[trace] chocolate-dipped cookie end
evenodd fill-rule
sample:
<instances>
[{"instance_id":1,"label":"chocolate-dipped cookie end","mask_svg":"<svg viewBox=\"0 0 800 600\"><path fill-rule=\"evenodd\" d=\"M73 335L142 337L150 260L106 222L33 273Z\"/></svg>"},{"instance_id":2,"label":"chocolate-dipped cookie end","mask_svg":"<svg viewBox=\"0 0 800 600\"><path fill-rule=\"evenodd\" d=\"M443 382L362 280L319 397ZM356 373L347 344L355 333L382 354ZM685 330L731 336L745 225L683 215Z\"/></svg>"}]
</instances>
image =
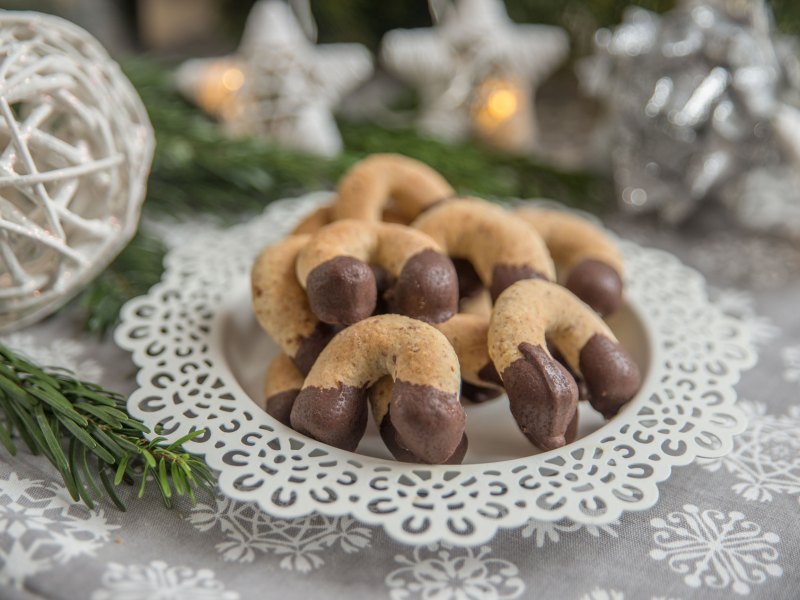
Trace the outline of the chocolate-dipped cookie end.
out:
<instances>
[{"instance_id":1,"label":"chocolate-dipped cookie end","mask_svg":"<svg viewBox=\"0 0 800 600\"><path fill-rule=\"evenodd\" d=\"M293 430L340 449L354 451L362 438L366 428L368 413L365 389L341 384L334 388L306 387L298 394L291 411L290 422Z\"/></svg>"},{"instance_id":2,"label":"chocolate-dipped cookie end","mask_svg":"<svg viewBox=\"0 0 800 600\"><path fill-rule=\"evenodd\" d=\"M512 413L523 433L538 447L545 450L561 447L566 443L566 434L574 417L578 400L578 389L574 379L564 367L550 356L542 347L523 343L518 347L522 356L507 367L503 372L502 377L509 399Z\"/></svg>"},{"instance_id":3,"label":"chocolate-dipped cookie end","mask_svg":"<svg viewBox=\"0 0 800 600\"><path fill-rule=\"evenodd\" d=\"M300 391L299 389L293 389L280 392L271 396L266 399L266 412L271 416L286 426L291 426L290 419L290 415L296 398Z\"/></svg>"},{"instance_id":4,"label":"chocolate-dipped cookie end","mask_svg":"<svg viewBox=\"0 0 800 600\"><path fill-rule=\"evenodd\" d=\"M465 413L459 402L457 394L446 392L433 387L396 380L392 392L391 405L392 421L397 432L396 437L398 444L409 450L422 461L431 464L443 464L455 451L462 439L465 427Z\"/></svg>"},{"instance_id":5,"label":"chocolate-dipped cookie end","mask_svg":"<svg viewBox=\"0 0 800 600\"><path fill-rule=\"evenodd\" d=\"M430 323L438 323L446 321L457 312L459 295L457 274L451 260L446 256L428 248L418 253L407 260L399 276L391 295L392 308L395 312Z\"/></svg>"},{"instance_id":6,"label":"chocolate-dipped cookie end","mask_svg":"<svg viewBox=\"0 0 800 600\"><path fill-rule=\"evenodd\" d=\"M494 364L490 359L477 373L478 377L483 381L499 386L503 385L502 380Z\"/></svg>"},{"instance_id":7,"label":"chocolate-dipped cookie end","mask_svg":"<svg viewBox=\"0 0 800 600\"><path fill-rule=\"evenodd\" d=\"M503 390L491 387L480 386L472 384L466 381L462 381L461 388L461 397L473 403L482 403L496 398L503 394Z\"/></svg>"},{"instance_id":8,"label":"chocolate-dipped cookie end","mask_svg":"<svg viewBox=\"0 0 800 600\"><path fill-rule=\"evenodd\" d=\"M593 259L585 259L573 268L568 275L565 286L577 296L601 315L605 316L616 312L622 305L623 282L616 270L606 263Z\"/></svg>"},{"instance_id":9,"label":"chocolate-dipped cookie end","mask_svg":"<svg viewBox=\"0 0 800 600\"><path fill-rule=\"evenodd\" d=\"M321 321L332 324L350 325L368 317L374 312L377 300L377 285L373 271L370 266L357 259L347 256L338 256L315 267L307 276L306 289L311 310Z\"/></svg>"},{"instance_id":10,"label":"chocolate-dipped cookie end","mask_svg":"<svg viewBox=\"0 0 800 600\"><path fill-rule=\"evenodd\" d=\"M459 286L459 298L465 298L470 297L479 293L484 287L482 282L472 263L468 259L455 257L451 257L455 269L457 274Z\"/></svg>"},{"instance_id":11,"label":"chocolate-dipped cookie end","mask_svg":"<svg viewBox=\"0 0 800 600\"><path fill-rule=\"evenodd\" d=\"M623 405L632 399L641 386L641 376L638 366L620 344L601 334L594 334L582 348L579 356L580 368L589 391L589 399L592 406L607 418L613 417Z\"/></svg>"},{"instance_id":12,"label":"chocolate-dipped cookie end","mask_svg":"<svg viewBox=\"0 0 800 600\"><path fill-rule=\"evenodd\" d=\"M385 444L396 460L407 463L429 464L401 445L398 440L398 434L391 420L391 408L380 424L380 435ZM461 464L466 454L468 447L468 440L466 434L463 434L461 441L455 450L442 464L446 464L450 465Z\"/></svg>"},{"instance_id":13,"label":"chocolate-dipped cookie end","mask_svg":"<svg viewBox=\"0 0 800 600\"><path fill-rule=\"evenodd\" d=\"M341 327L319 322L310 335L300 338L298 349L292 360L297 368L304 376L307 375L319 355L322 351L341 328Z\"/></svg>"},{"instance_id":14,"label":"chocolate-dipped cookie end","mask_svg":"<svg viewBox=\"0 0 800 600\"><path fill-rule=\"evenodd\" d=\"M493 303L503 291L518 281L526 279L547 279L543 275L529 266L519 265L498 264L493 268L492 275L492 280L489 289Z\"/></svg>"}]
</instances>

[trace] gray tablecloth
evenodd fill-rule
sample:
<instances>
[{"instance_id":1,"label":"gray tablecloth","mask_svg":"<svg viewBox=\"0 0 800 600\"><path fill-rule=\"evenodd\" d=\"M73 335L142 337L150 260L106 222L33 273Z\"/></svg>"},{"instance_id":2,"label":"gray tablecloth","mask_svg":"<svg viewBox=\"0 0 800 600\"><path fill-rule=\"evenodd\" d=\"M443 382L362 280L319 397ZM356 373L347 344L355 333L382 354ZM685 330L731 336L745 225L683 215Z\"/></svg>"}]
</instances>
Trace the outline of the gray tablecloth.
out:
<instances>
[{"instance_id":1,"label":"gray tablecloth","mask_svg":"<svg viewBox=\"0 0 800 600\"><path fill-rule=\"evenodd\" d=\"M739 234L719 224L674 232L651 223L611 217L609 223L623 235L643 244L664 247L705 273L718 303L749 326L759 343L759 361L738 386L741 403L751 418L748 430L737 438L734 452L721 460L679 468L661 487L660 502L648 512L631 514L603 528L531 522L519 529L502 531L487 544L469 548L441 544L416 548L399 545L378 529L347 518L310 517L292 521L273 520L254 507L219 497L165 511L155 491L138 501L133 490L121 490L129 510L124 514L105 501L94 511L72 503L49 463L23 452L13 459L0 450L0 599L43 598L65 600L248 600L252 598L294 598L491 599L532 598L584 599L729 598L737 595L774 599L800 598L800 535L797 530L800 491L800 250L790 243ZM1 340L43 363L70 367L83 376L124 392L132 390L134 367L127 354L82 332L74 313L64 312L44 323Z\"/></svg>"}]
</instances>

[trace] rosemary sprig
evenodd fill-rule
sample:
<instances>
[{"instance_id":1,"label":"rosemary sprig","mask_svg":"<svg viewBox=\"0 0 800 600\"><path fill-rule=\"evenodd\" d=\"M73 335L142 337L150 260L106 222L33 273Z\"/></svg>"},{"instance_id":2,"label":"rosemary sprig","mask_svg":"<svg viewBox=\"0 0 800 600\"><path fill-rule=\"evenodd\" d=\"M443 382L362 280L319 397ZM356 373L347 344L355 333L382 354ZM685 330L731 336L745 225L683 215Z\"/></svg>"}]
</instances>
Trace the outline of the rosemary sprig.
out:
<instances>
[{"instance_id":1,"label":"rosemary sprig","mask_svg":"<svg viewBox=\"0 0 800 600\"><path fill-rule=\"evenodd\" d=\"M91 509L94 505L94 499L102 496L101 486L120 511L126 508L115 491L120 483L139 484L139 498L143 495L148 481L155 481L166 506L170 507L175 496L187 496L194 503L196 490L212 491L215 485L213 475L201 458L184 450L182 444L203 434L205 430L196 430L168 445L161 436L149 440L146 436L151 430L141 422L127 414L124 396L92 383L79 380L66 370L55 368L41 368L0 343L0 442L12 455L16 455L15 434L23 440L32 453L44 455L58 470L72 499L82 501Z\"/></svg>"}]
</instances>

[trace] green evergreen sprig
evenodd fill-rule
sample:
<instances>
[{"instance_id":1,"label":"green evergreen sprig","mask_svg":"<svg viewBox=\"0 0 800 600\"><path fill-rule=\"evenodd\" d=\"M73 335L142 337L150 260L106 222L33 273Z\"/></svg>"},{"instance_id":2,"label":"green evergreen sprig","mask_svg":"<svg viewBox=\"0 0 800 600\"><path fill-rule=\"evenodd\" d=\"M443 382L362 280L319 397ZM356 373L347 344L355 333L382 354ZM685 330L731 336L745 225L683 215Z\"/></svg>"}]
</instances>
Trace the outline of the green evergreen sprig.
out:
<instances>
[{"instance_id":1,"label":"green evergreen sprig","mask_svg":"<svg viewBox=\"0 0 800 600\"><path fill-rule=\"evenodd\" d=\"M140 230L129 244L108 268L95 279L79 297L78 302L85 312L85 327L91 332L103 335L117 323L122 306L131 298L144 294L159 281L163 272L163 260L167 248L159 239Z\"/></svg>"},{"instance_id":2,"label":"green evergreen sprig","mask_svg":"<svg viewBox=\"0 0 800 600\"><path fill-rule=\"evenodd\" d=\"M95 384L79 380L66 370L55 368L42 369L0 343L0 443L14 456L17 451L15 437L21 438L33 454L43 454L58 470L72 498L94 508L94 499L103 496L101 488L121 511L126 509L116 492L116 487L123 483L138 485L138 495L142 498L148 481L155 481L166 507L171 506L175 496L187 496L194 504L197 490L212 491L215 485L214 477L201 458L182 449L183 444L203 434L205 430L196 430L168 445L164 437L146 438L150 431L147 426L127 413L124 397Z\"/></svg>"}]
</instances>

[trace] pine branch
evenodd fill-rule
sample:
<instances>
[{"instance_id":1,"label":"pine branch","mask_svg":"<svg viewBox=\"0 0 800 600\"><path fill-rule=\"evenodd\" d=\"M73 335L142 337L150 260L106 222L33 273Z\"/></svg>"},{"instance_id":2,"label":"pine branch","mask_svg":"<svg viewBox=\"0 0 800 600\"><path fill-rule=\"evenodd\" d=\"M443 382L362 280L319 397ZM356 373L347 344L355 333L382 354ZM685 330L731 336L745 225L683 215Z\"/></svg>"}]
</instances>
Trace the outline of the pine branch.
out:
<instances>
[{"instance_id":1,"label":"pine branch","mask_svg":"<svg viewBox=\"0 0 800 600\"><path fill-rule=\"evenodd\" d=\"M139 498L143 495L148 481L155 481L166 506L170 507L175 496L187 495L194 504L196 490L211 492L215 484L213 475L200 457L183 450L182 444L203 434L205 430L197 430L168 445L162 436L149 440L145 436L151 431L142 422L128 415L124 397L95 384L79 380L66 370L53 368L41 369L0 343L0 442L12 455L16 454L15 436L21 438L32 453L44 455L58 470L72 498L94 508L94 499L102 496L101 486L120 511L126 509L116 492L116 487L122 483L139 486Z\"/></svg>"},{"instance_id":2,"label":"pine branch","mask_svg":"<svg viewBox=\"0 0 800 600\"><path fill-rule=\"evenodd\" d=\"M130 243L104 272L96 278L78 298L78 302L85 314L85 329L103 335L117 323L122 306L130 299L145 293L160 280L163 270L163 260L166 250L164 244L158 239L147 234L140 230Z\"/></svg>"}]
</instances>

